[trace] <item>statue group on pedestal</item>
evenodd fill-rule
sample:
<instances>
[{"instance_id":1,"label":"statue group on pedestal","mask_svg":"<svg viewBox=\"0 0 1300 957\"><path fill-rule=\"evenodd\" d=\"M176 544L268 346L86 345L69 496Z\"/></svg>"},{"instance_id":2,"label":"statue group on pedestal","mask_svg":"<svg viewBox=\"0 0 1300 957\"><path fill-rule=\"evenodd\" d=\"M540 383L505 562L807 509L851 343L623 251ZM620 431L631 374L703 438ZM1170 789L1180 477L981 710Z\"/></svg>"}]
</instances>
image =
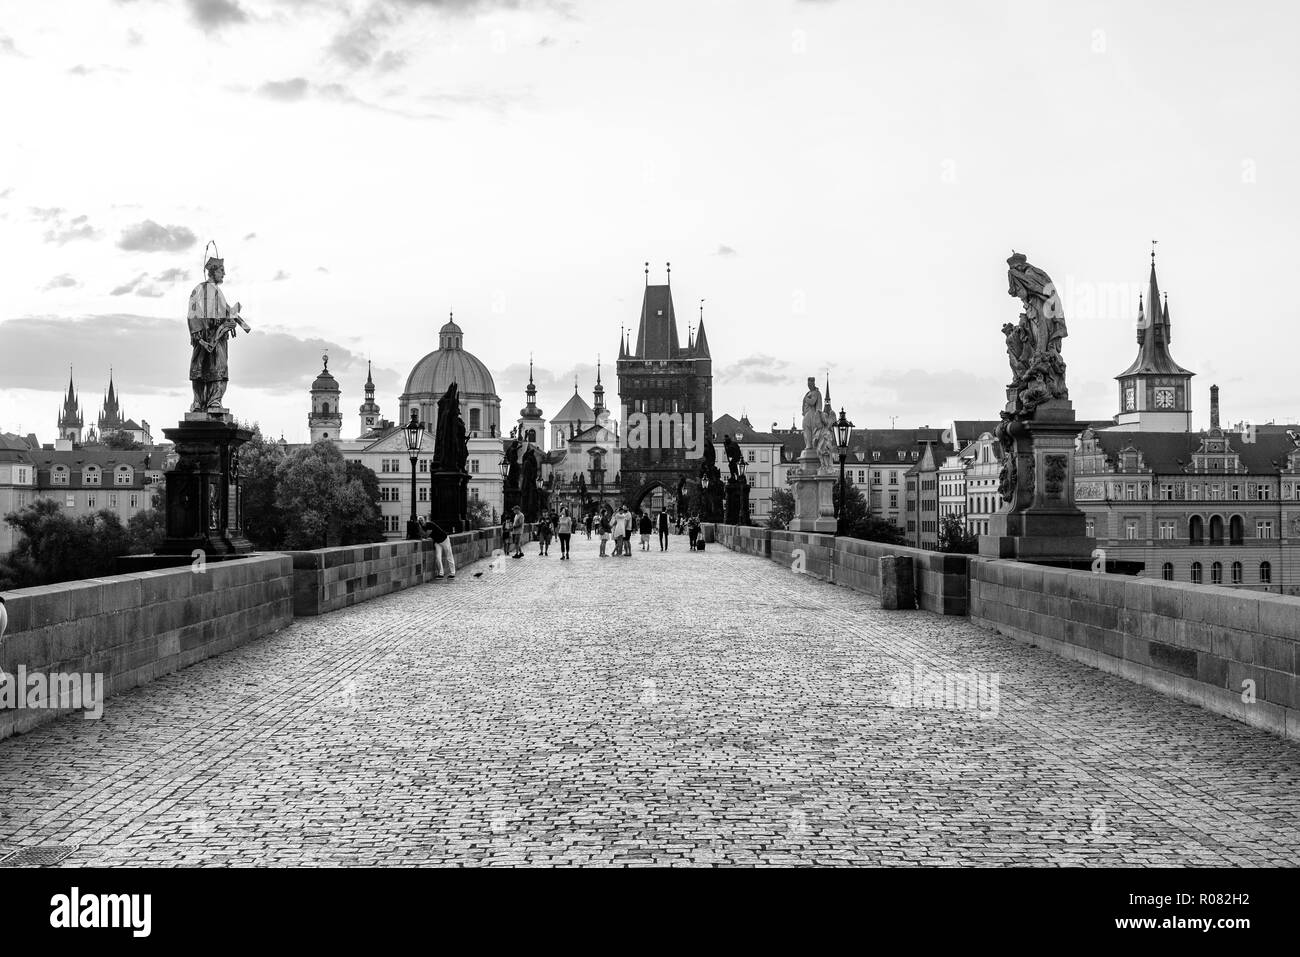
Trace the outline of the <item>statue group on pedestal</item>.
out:
<instances>
[{"instance_id":1,"label":"statue group on pedestal","mask_svg":"<svg viewBox=\"0 0 1300 957\"><path fill-rule=\"evenodd\" d=\"M819 469L828 470L833 468L836 449L834 430L836 419L828 397L823 406L822 392L817 387L815 377L808 377L808 391L803 398L802 407L805 452L810 450L817 456Z\"/></svg>"}]
</instances>

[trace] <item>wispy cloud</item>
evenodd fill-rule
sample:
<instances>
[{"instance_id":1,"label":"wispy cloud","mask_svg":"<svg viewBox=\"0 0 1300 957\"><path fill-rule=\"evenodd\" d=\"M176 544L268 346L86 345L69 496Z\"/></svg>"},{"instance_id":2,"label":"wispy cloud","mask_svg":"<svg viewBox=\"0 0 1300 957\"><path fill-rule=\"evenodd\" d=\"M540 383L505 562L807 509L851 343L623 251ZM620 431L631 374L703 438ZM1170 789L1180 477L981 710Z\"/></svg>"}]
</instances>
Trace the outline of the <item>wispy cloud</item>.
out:
<instances>
[{"instance_id":1,"label":"wispy cloud","mask_svg":"<svg viewBox=\"0 0 1300 957\"><path fill-rule=\"evenodd\" d=\"M283 102L295 102L305 98L309 89L308 81L302 77L297 77L286 80L280 81L267 81L258 88L257 93L264 97Z\"/></svg>"},{"instance_id":2,"label":"wispy cloud","mask_svg":"<svg viewBox=\"0 0 1300 957\"><path fill-rule=\"evenodd\" d=\"M723 383L741 383L757 385L772 385L793 382L794 378L787 370L790 362L764 354L754 354L739 360L724 368L719 375L719 380Z\"/></svg>"},{"instance_id":3,"label":"wispy cloud","mask_svg":"<svg viewBox=\"0 0 1300 957\"><path fill-rule=\"evenodd\" d=\"M48 227L42 240L47 243L55 243L61 246L71 241L95 239L101 235L100 231L91 225L86 215L81 215L70 218L65 217L66 210L59 207L31 207L30 211L35 221L46 223Z\"/></svg>"},{"instance_id":4,"label":"wispy cloud","mask_svg":"<svg viewBox=\"0 0 1300 957\"><path fill-rule=\"evenodd\" d=\"M117 244L122 250L152 252L165 251L172 252L184 250L194 245L198 238L186 226L172 225L163 226L151 220L146 220L123 229Z\"/></svg>"},{"instance_id":5,"label":"wispy cloud","mask_svg":"<svg viewBox=\"0 0 1300 957\"><path fill-rule=\"evenodd\" d=\"M194 19L204 31L215 31L229 25L246 22L249 18L247 11L234 0L187 0L187 4Z\"/></svg>"},{"instance_id":6,"label":"wispy cloud","mask_svg":"<svg viewBox=\"0 0 1300 957\"><path fill-rule=\"evenodd\" d=\"M714 254L721 257L729 257L737 255L737 251L733 248L724 244L720 244Z\"/></svg>"},{"instance_id":7,"label":"wispy cloud","mask_svg":"<svg viewBox=\"0 0 1300 957\"><path fill-rule=\"evenodd\" d=\"M7 35L0 35L0 55L19 56L25 56L19 52L12 38Z\"/></svg>"},{"instance_id":8,"label":"wispy cloud","mask_svg":"<svg viewBox=\"0 0 1300 957\"><path fill-rule=\"evenodd\" d=\"M290 278L290 274L283 270L278 270L272 280L276 282L288 280Z\"/></svg>"},{"instance_id":9,"label":"wispy cloud","mask_svg":"<svg viewBox=\"0 0 1300 957\"><path fill-rule=\"evenodd\" d=\"M65 273L52 277L44 286L42 291L50 291L58 289L71 288L75 288L80 286L79 281L69 274Z\"/></svg>"},{"instance_id":10,"label":"wispy cloud","mask_svg":"<svg viewBox=\"0 0 1300 957\"><path fill-rule=\"evenodd\" d=\"M130 294L134 294L138 296L153 298L158 298L164 295L165 291L150 283L146 273L141 273L133 279L110 290L110 296L120 296Z\"/></svg>"}]
</instances>

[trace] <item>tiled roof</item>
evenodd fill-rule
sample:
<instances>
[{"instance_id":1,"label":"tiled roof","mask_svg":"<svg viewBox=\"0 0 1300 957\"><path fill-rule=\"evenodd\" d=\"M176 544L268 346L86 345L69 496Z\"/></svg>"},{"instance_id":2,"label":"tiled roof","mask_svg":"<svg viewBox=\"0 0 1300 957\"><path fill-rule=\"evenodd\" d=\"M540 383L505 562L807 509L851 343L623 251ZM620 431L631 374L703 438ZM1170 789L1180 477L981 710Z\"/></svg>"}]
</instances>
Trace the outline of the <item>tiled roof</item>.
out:
<instances>
[{"instance_id":1,"label":"tiled roof","mask_svg":"<svg viewBox=\"0 0 1300 957\"><path fill-rule=\"evenodd\" d=\"M1118 460L1120 451L1131 446L1141 452L1146 468L1158 474L1181 474L1193 461L1193 457L1200 449L1206 433L1098 431L1094 433L1109 460ZM1284 432L1256 433L1254 442L1246 442L1240 433L1225 432L1229 449L1238 454L1242 464L1251 474L1275 474L1286 465L1288 456L1297 447Z\"/></svg>"}]
</instances>

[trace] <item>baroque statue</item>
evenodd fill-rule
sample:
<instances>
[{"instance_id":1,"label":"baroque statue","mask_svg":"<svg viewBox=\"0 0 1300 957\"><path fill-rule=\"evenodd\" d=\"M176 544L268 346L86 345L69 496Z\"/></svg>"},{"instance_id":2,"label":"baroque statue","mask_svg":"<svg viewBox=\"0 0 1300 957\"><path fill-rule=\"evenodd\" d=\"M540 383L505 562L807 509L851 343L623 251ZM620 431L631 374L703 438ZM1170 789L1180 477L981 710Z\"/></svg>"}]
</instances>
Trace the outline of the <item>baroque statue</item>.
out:
<instances>
[{"instance_id":1,"label":"baroque statue","mask_svg":"<svg viewBox=\"0 0 1300 957\"><path fill-rule=\"evenodd\" d=\"M192 412L220 415L228 412L222 403L228 384L228 341L235 336L237 327L248 333L252 330L239 314L241 306L239 302L230 308L220 288L225 276L224 260L216 255L215 243L208 243L214 254L205 259L204 270L208 278L196 286L189 296L187 322L192 350L189 375L193 392Z\"/></svg>"},{"instance_id":2,"label":"baroque statue","mask_svg":"<svg viewBox=\"0 0 1300 957\"><path fill-rule=\"evenodd\" d=\"M724 448L727 458L730 478L734 480L739 478L739 473L738 464L741 460L742 452L738 443L730 434L725 434L723 438Z\"/></svg>"},{"instance_id":3,"label":"baroque statue","mask_svg":"<svg viewBox=\"0 0 1300 957\"><path fill-rule=\"evenodd\" d=\"M805 450L816 450L816 434L822 423L822 399L821 392L817 387L815 377L807 377L808 391L805 395L802 402L802 421L804 436Z\"/></svg>"},{"instance_id":4,"label":"baroque statue","mask_svg":"<svg viewBox=\"0 0 1300 957\"><path fill-rule=\"evenodd\" d=\"M1015 389L1014 416L1030 417L1039 406L1052 399L1069 399L1065 379L1066 367L1061 355L1061 341L1067 334L1062 303L1049 275L1028 262L1024 254L1014 253L1008 260L1009 295L1019 298L1024 306L1017 325L1006 323L1002 328L1013 378L1009 388Z\"/></svg>"},{"instance_id":5,"label":"baroque statue","mask_svg":"<svg viewBox=\"0 0 1300 957\"><path fill-rule=\"evenodd\" d=\"M464 422L461 417L457 383L452 382L443 396L438 401L437 419L435 429L435 446L431 466L435 471L464 472L468 457L468 437Z\"/></svg>"}]
</instances>

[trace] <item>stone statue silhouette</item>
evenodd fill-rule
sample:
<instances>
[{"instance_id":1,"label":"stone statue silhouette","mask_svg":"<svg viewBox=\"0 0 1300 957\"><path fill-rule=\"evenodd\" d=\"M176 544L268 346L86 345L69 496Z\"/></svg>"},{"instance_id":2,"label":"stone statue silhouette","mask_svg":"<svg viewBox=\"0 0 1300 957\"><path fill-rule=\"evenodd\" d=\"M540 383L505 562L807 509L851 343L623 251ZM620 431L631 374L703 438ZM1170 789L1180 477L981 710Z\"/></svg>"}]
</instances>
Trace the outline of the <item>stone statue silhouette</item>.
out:
<instances>
[{"instance_id":1,"label":"stone statue silhouette","mask_svg":"<svg viewBox=\"0 0 1300 957\"><path fill-rule=\"evenodd\" d=\"M1061 341L1067 334L1062 304L1051 278L1046 272L1031 265L1023 254L1015 253L1008 259L1008 295L1020 298L1023 308L1018 325L1004 324L1003 328L1013 379L1010 387L1016 390L1014 415L1021 417L1032 416L1037 407L1052 399L1069 399L1065 379L1066 366L1061 355Z\"/></svg>"},{"instance_id":2,"label":"stone statue silhouette","mask_svg":"<svg viewBox=\"0 0 1300 957\"><path fill-rule=\"evenodd\" d=\"M538 502L538 459L535 447L529 446L523 454L522 475L522 507L527 521L535 521Z\"/></svg>"},{"instance_id":3,"label":"stone statue silhouette","mask_svg":"<svg viewBox=\"0 0 1300 957\"><path fill-rule=\"evenodd\" d=\"M204 266L207 280L198 284L191 293L188 302L187 323L192 349L189 373L194 396L190 411L221 415L227 412L222 403L228 384L228 340L236 335L236 326L250 333L250 327L239 315L241 304L237 302L233 308L229 306L220 288L225 276L224 260L216 256L216 247L212 243L214 255L206 259Z\"/></svg>"},{"instance_id":4,"label":"stone statue silhouette","mask_svg":"<svg viewBox=\"0 0 1300 957\"><path fill-rule=\"evenodd\" d=\"M815 377L807 377L808 391L805 395L802 402L802 421L805 446L805 450L816 450L816 433L821 423L821 413L822 399L821 392L817 387Z\"/></svg>"},{"instance_id":5,"label":"stone statue silhouette","mask_svg":"<svg viewBox=\"0 0 1300 957\"><path fill-rule=\"evenodd\" d=\"M724 450L727 456L730 478L735 479L739 478L738 464L742 456L742 452L738 443L729 433L723 437L724 446Z\"/></svg>"},{"instance_id":6,"label":"stone statue silhouette","mask_svg":"<svg viewBox=\"0 0 1300 957\"><path fill-rule=\"evenodd\" d=\"M435 436L435 446L431 467L436 471L464 472L468 457L468 441L466 427L460 415L460 407L457 384L452 381L443 397L439 398Z\"/></svg>"}]
</instances>

